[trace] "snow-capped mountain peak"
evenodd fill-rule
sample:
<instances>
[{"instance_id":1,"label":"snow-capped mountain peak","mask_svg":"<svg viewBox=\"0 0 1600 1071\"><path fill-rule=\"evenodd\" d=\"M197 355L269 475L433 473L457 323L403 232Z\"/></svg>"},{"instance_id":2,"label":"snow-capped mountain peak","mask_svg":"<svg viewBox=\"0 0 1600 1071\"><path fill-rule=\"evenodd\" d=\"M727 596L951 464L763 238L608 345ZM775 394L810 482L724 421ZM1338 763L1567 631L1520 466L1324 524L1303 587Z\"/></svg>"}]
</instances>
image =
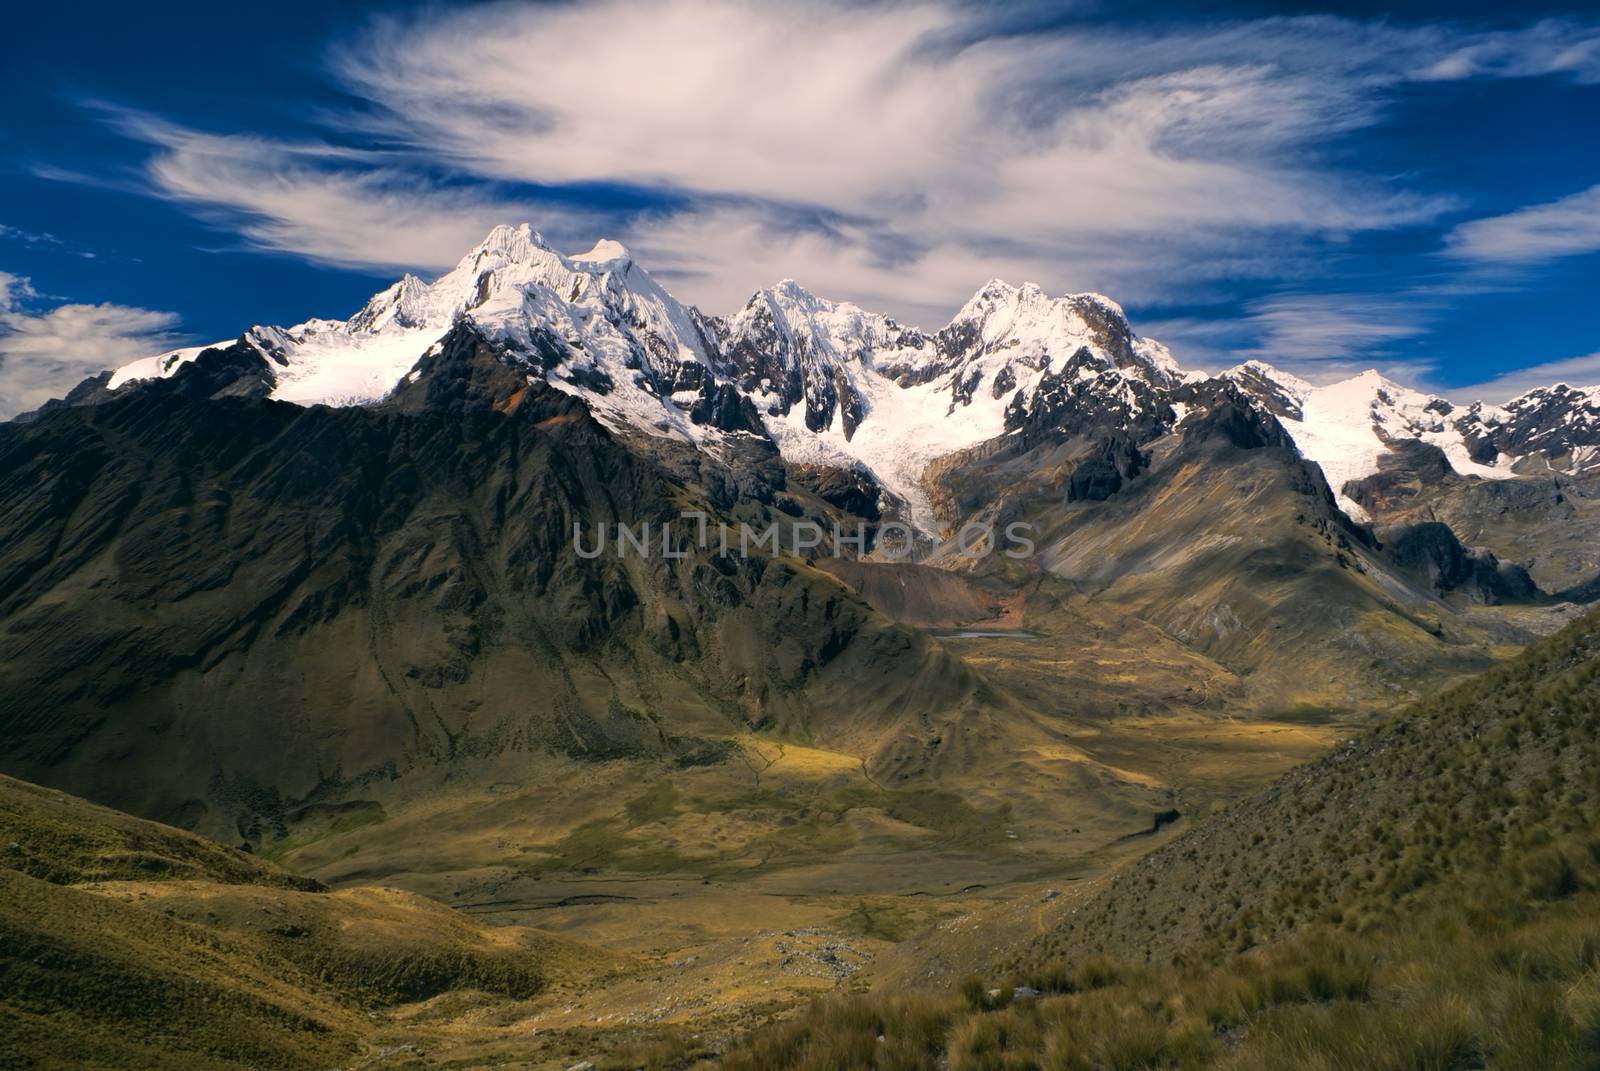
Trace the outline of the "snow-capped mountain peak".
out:
<instances>
[{"instance_id":1,"label":"snow-capped mountain peak","mask_svg":"<svg viewBox=\"0 0 1600 1071\"><path fill-rule=\"evenodd\" d=\"M375 295L349 322L351 331L379 332L392 325L402 328L420 327L428 316L429 285L408 273L393 285Z\"/></svg>"},{"instance_id":2,"label":"snow-capped mountain peak","mask_svg":"<svg viewBox=\"0 0 1600 1071\"><path fill-rule=\"evenodd\" d=\"M1453 418L1454 408L1447 400L1408 388L1372 369L1320 387L1254 359L1223 373L1277 416L1303 456L1318 463L1345 512L1358 519L1366 519L1365 511L1342 491L1346 483L1374 474L1396 443L1415 439L1439 448L1456 471L1485 478L1503 478L1513 475L1509 464L1482 464Z\"/></svg>"},{"instance_id":3,"label":"snow-capped mountain peak","mask_svg":"<svg viewBox=\"0 0 1600 1071\"><path fill-rule=\"evenodd\" d=\"M572 255L569 259L576 263L582 263L592 271L626 271L634 262L629 250L622 243L609 239L600 239L590 251Z\"/></svg>"},{"instance_id":4,"label":"snow-capped mountain peak","mask_svg":"<svg viewBox=\"0 0 1600 1071\"><path fill-rule=\"evenodd\" d=\"M450 270L430 283L408 274L374 296L348 320L312 319L291 327L253 326L240 339L265 365L246 388L299 404L365 405L385 399L451 329L465 322L534 378L582 398L597 418L619 432L673 437L712 448L729 436L754 433L769 438L789 460L864 470L925 530L937 525L921 482L932 460L1021 428L1086 434L1117 419L1159 436L1176 420L1171 391L1206 376L1182 370L1165 347L1134 332L1120 304L1095 292L1052 296L1036 285L989 280L942 329L930 334L849 302L824 299L790 278L758 291L732 316L714 319L672 297L619 242L603 238L585 252L564 256L528 224L497 226ZM1600 389L1546 388L1502 406L1458 408L1369 371L1321 386L1255 359L1222 373L1281 421L1303 455L1319 464L1347 511L1364 516L1343 486L1374 473L1399 444L1415 439L1438 447L1459 473L1502 479L1534 451L1571 468L1600 463ZM212 347L194 347L132 362L104 381L107 390L174 374Z\"/></svg>"},{"instance_id":5,"label":"snow-capped mountain peak","mask_svg":"<svg viewBox=\"0 0 1600 1071\"><path fill-rule=\"evenodd\" d=\"M622 432L672 436L711 447L723 436L749 432L766 435L792 460L864 470L924 529L936 524L920 481L929 461L1007 432L1008 412L1036 411L1025 403L1047 380L1055 393L1080 380L1080 408L1101 397L1119 413L1188 378L1159 344L1134 334L1120 305L1096 293L1052 297L1035 284L987 283L941 331L931 335L850 303L822 298L790 278L759 291L734 316L712 319L675 299L617 242L602 239L586 252L564 256L525 224L496 227L452 269L430 283L408 275L378 294L348 321L312 320L287 328L253 327L242 339L265 360L273 397L302 404L365 404L383 399L455 324L466 321L535 377L581 397L600 420ZM124 380L171 373L186 356L131 365Z\"/></svg>"},{"instance_id":6,"label":"snow-capped mountain peak","mask_svg":"<svg viewBox=\"0 0 1600 1071\"><path fill-rule=\"evenodd\" d=\"M1543 455L1545 465L1576 473L1600 466L1600 386L1577 387L1562 382L1549 387L1536 388L1497 407L1474 402L1456 422L1477 457Z\"/></svg>"},{"instance_id":7,"label":"snow-capped mountain peak","mask_svg":"<svg viewBox=\"0 0 1600 1071\"><path fill-rule=\"evenodd\" d=\"M541 234L525 221L519 224L503 224L493 227L481 242L458 263L455 271L475 271L490 262L502 264L529 264L548 256L558 255L544 240Z\"/></svg>"},{"instance_id":8,"label":"snow-capped mountain peak","mask_svg":"<svg viewBox=\"0 0 1600 1071\"><path fill-rule=\"evenodd\" d=\"M1314 388L1308 381L1259 359L1251 359L1224 372L1222 377L1234 380L1251 389L1274 397L1286 406L1297 409Z\"/></svg>"},{"instance_id":9,"label":"snow-capped mountain peak","mask_svg":"<svg viewBox=\"0 0 1600 1071\"><path fill-rule=\"evenodd\" d=\"M1056 360L1064 360L1086 347L1110 366L1121 368L1156 386L1172 386L1184 379L1184 373L1163 345L1134 334L1121 305L1098 293L1082 293L1051 297L1034 282L1016 286L994 278L977 291L940 334L942 349L969 349L969 361L1000 353L1015 377L1018 364L1041 372ZM1000 368L983 367L984 372L999 375Z\"/></svg>"}]
</instances>

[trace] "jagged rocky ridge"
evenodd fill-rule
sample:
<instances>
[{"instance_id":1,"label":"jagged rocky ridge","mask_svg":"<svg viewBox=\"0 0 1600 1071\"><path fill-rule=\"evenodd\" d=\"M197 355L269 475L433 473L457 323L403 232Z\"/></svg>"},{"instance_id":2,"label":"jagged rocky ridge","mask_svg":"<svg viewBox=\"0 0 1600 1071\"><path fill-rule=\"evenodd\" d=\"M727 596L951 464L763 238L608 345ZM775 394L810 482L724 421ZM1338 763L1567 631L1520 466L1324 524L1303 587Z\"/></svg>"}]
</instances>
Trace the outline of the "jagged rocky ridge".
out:
<instances>
[{"instance_id":1,"label":"jagged rocky ridge","mask_svg":"<svg viewBox=\"0 0 1600 1071\"><path fill-rule=\"evenodd\" d=\"M732 317L712 317L674 299L617 242L603 241L586 253L564 257L524 225L498 227L452 270L430 285L408 274L346 321L311 320L290 328L252 327L233 344L191 348L151 357L94 378L69 395L67 403L95 401L197 362L211 366L217 395L258 394L303 404L373 404L390 395L457 319L468 319L531 376L577 396L612 430L679 439L717 453L739 435L766 438L792 463L853 471L881 489L893 510L929 533L940 529L922 481L930 461L996 436L1073 418L1061 408L1065 394L1078 396L1069 409L1115 408L1131 424L1173 424L1172 390L1206 377L1182 370L1160 344L1135 334L1117 304L1094 293L1051 298L1035 286L990 281L938 332L928 333L846 303L821 299L790 279L758 292ZM1374 474L1397 444L1417 440L1440 448L1455 472L1487 479L1507 478L1530 468L1583 472L1600 452L1600 405L1595 392L1561 386L1533 392L1504 406L1455 406L1369 373L1319 388L1256 360L1224 373L1288 429L1301 453L1321 465L1343 508L1361 521L1369 516L1344 485Z\"/></svg>"}]
</instances>

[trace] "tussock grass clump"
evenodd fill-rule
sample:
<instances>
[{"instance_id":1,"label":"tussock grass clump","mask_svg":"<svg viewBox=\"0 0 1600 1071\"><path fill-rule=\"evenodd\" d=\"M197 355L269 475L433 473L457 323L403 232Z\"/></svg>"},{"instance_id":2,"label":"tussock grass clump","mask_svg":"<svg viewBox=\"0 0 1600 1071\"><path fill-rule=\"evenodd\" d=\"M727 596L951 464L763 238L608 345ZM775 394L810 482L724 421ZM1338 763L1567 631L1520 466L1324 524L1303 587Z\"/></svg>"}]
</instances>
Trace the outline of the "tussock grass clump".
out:
<instances>
[{"instance_id":1,"label":"tussock grass clump","mask_svg":"<svg viewBox=\"0 0 1600 1071\"><path fill-rule=\"evenodd\" d=\"M862 1071L943 1066L953 1071L1136 1071L1153 1068L1275 1071L1284 1068L1402 1070L1488 1068L1516 1071L1578 1071L1600 1065L1600 894L1587 892L1487 926L1475 911L1436 909L1401 925L1355 934L1328 927L1212 965L1183 968L1104 962L1053 965L1013 980L1040 990L1037 999L1015 999L1013 989L970 976L956 994L940 998L850 997L819 1001L799 1019L758 1032L726 1055L719 1066L736 1069ZM662 1067L690 1067L698 1061L686 1056ZM1094 987L1078 985L1079 976L1095 979Z\"/></svg>"},{"instance_id":2,"label":"tussock grass clump","mask_svg":"<svg viewBox=\"0 0 1600 1071\"><path fill-rule=\"evenodd\" d=\"M795 1071L837 1071L848 1068L873 1068L879 1071L919 1071L936 1064L946 1044L946 1036L962 1011L960 1001L948 998L920 997L877 998L854 996L815 1001L801 1018L763 1030L723 1058L720 1066L729 1071L768 1071L775 1068L791 1068Z\"/></svg>"}]
</instances>

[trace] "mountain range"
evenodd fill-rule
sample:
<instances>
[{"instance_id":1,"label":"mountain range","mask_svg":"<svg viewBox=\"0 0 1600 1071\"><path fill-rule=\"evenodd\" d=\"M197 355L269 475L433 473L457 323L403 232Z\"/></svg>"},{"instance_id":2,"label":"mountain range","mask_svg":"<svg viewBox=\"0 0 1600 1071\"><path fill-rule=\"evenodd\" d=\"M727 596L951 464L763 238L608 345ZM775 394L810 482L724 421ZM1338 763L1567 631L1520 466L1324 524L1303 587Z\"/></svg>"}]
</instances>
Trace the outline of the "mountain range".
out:
<instances>
[{"instance_id":1,"label":"mountain range","mask_svg":"<svg viewBox=\"0 0 1600 1071\"><path fill-rule=\"evenodd\" d=\"M458 320L504 350L508 363L580 399L612 430L663 436L714 450L741 434L767 438L789 462L850 468L868 477L905 517L934 532L941 520L929 511L922 477L932 460L1018 430L1030 407L1067 379L1083 382L1100 403L1130 406L1129 420L1150 416L1169 429L1184 417L1171 392L1210 377L1183 370L1161 344L1135 334L1118 304L1096 293L1050 297L1036 286L989 281L938 332L928 333L846 303L819 298L791 279L758 291L731 317L712 317L676 300L618 243L604 239L586 253L564 257L523 224L497 227L451 271L430 284L408 274L345 321L310 320L292 327L253 326L236 340L151 356L90 380L66 399L69 404L98 400L231 349L243 360L215 384L217 395L260 395L304 405L372 405L390 396ZM1377 474L1396 452L1418 443L1441 451L1452 472L1492 481L1535 472L1580 476L1595 467L1600 449L1600 388L1540 387L1502 405L1459 405L1402 386L1371 371L1321 387L1253 359L1220 374L1280 420L1303 456L1319 465L1346 512L1359 521L1370 517L1345 486Z\"/></svg>"},{"instance_id":2,"label":"mountain range","mask_svg":"<svg viewBox=\"0 0 1600 1071\"><path fill-rule=\"evenodd\" d=\"M0 774L0 812L5 976L64 996L9 1001L37 1053L65 1038L111 1067L147 1055L153 1065L432 1066L416 1038L463 1062L566 1068L644 1037L672 1045L602 1067L679 1066L873 967L882 986L948 985L962 969L1014 969L1034 993L1181 991L1167 959L1222 957L1358 918L1387 926L1383 897L1439 887L1437 866L1469 871L1475 845L1547 869L1534 825L1501 835L1560 767L1561 823L1588 815L1576 725L1589 725L1600 570L1600 401L1595 390L1556 385L1497 406L1454 404L1368 373L1319 387L1256 360L1214 375L1185 369L1106 297L990 282L932 334L782 281L722 318L677 301L614 241L568 257L526 226L498 228L435 282L404 276L348 319L266 327L109 369L0 430ZM964 1005L931 1004L941 1054L980 1044L961 1031L1034 1029L980 983ZM867 1066L903 1011L845 1013L849 1058L727 1054L730 1066ZM1210 1058L1261 1009L1243 1004L1147 1026L1166 1040L1193 1033ZM80 1015L102 977L136 995L124 1010ZM825 1005L756 1045L837 1027ZM212 1005L241 1009L238 1037L207 1018ZM181 1001L160 997L186 969L199 980ZM1331 846L1357 820L1360 844Z\"/></svg>"},{"instance_id":3,"label":"mountain range","mask_svg":"<svg viewBox=\"0 0 1600 1071\"><path fill-rule=\"evenodd\" d=\"M153 356L90 378L64 398L0 429L0 758L8 771L160 819L248 840L271 836L309 805L375 799L531 750L720 762L739 733L767 732L856 754L879 779L983 781L1031 739L1132 817L1159 801L1069 743L1087 723L1134 714L1342 711L1404 701L1553 629L1596 593L1600 426L1593 392L1557 386L1499 407L1456 407L1368 373L1319 388L1254 360L1217 376L1182 370L1163 346L1136 334L1112 300L990 282L934 334L780 282L725 318L677 302L616 242L564 257L526 226L501 226L432 284L406 275L347 320L250 327L235 340ZM805 525L822 534L810 553L730 557L667 529L685 515L794 535ZM672 554L580 556L574 538L641 522L674 541ZM994 553L1009 531L1028 534L1029 556Z\"/></svg>"}]
</instances>

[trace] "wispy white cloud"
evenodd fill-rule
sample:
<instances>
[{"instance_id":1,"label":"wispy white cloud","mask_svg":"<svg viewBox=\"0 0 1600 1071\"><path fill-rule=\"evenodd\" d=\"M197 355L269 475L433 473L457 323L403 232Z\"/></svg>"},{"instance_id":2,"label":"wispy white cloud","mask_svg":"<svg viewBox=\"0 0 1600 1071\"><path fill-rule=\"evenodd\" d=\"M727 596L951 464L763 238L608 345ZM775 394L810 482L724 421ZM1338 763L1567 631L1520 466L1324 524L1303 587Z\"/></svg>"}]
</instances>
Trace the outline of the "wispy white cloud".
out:
<instances>
[{"instance_id":1,"label":"wispy white cloud","mask_svg":"<svg viewBox=\"0 0 1600 1071\"><path fill-rule=\"evenodd\" d=\"M1249 355L1272 361L1345 363L1370 354L1387 344L1422 334L1424 309L1414 300L1351 294L1320 293L1275 296L1255 302L1249 308L1248 321L1261 332L1255 351Z\"/></svg>"},{"instance_id":2,"label":"wispy white cloud","mask_svg":"<svg viewBox=\"0 0 1600 1071\"><path fill-rule=\"evenodd\" d=\"M97 258L98 253L77 243L70 243L51 233L42 231L33 231L0 223L0 240L20 243L30 247L53 250L90 260Z\"/></svg>"},{"instance_id":3,"label":"wispy white cloud","mask_svg":"<svg viewBox=\"0 0 1600 1071\"><path fill-rule=\"evenodd\" d=\"M26 278L0 271L0 420L36 408L52 397L60 397L88 375L179 344L175 332L179 318L173 313L113 304L62 303L36 310L41 300Z\"/></svg>"},{"instance_id":4,"label":"wispy white cloud","mask_svg":"<svg viewBox=\"0 0 1600 1071\"><path fill-rule=\"evenodd\" d=\"M329 120L336 137L313 143L193 131L128 112L111 112L120 129L155 146L144 175L151 191L232 223L249 243L336 264L391 268L444 267L492 223L520 217L583 244L600 229L655 253L686 297L720 311L778 275L795 275L831 296L886 300L889 311L925 321L949 313L987 273L1063 287L1110 289L1129 300L1190 290L1215 279L1276 273L1310 241L1431 220L1451 203L1327 165L1318 149L1331 136L1376 121L1389 86L1420 53L1443 54L1426 33L1332 19L1264 20L1165 30L1074 27L1021 35L1000 32L993 14L939 1L876 6L809 0L777 6L738 0L599 0L555 5L498 4L377 20L328 52L331 73L372 107ZM599 183L665 193L670 209L586 212L571 198L539 200L500 191L525 183L548 187ZM358 149L375 140L403 152Z\"/></svg>"},{"instance_id":5,"label":"wispy white cloud","mask_svg":"<svg viewBox=\"0 0 1600 1071\"><path fill-rule=\"evenodd\" d=\"M493 223L527 218L559 244L585 248L599 234L626 240L679 294L717 313L738 305L754 287L791 275L818 290L934 327L988 276L1038 282L1052 290L1101 289L1129 302L1200 300L1231 279L1291 277L1313 262L1313 251L1358 233L1428 224L1459 203L1359 169L1330 150L1337 136L1382 122L1396 89L1409 81L1547 75L1593 81L1594 26L1554 21L1501 32L1320 17L1110 26L1074 24L1018 34L1022 16L941 0L874 5L825 0L770 5L747 0L595 0L547 4L498 3L379 17L326 52L329 74L367 106L328 116L326 140L293 142L238 133L203 133L128 112L111 112L120 129L154 147L142 176L148 190L216 218L252 244L333 264L391 269L447 267ZM1340 361L1417 333L1395 310L1297 303L1292 297L1251 310L1250 338L1285 361ZM650 210L631 209L580 194L594 185L645 190ZM529 195L529 188L571 187L566 196Z\"/></svg>"},{"instance_id":6,"label":"wispy white cloud","mask_svg":"<svg viewBox=\"0 0 1600 1071\"><path fill-rule=\"evenodd\" d=\"M33 289L29 280L8 272L0 271L0 311L9 312L17 303L34 295Z\"/></svg>"},{"instance_id":7,"label":"wispy white cloud","mask_svg":"<svg viewBox=\"0 0 1600 1071\"><path fill-rule=\"evenodd\" d=\"M1242 236L1210 235L1206 255L1197 255L1194 243L1153 235L1077 235L1068 250L1026 241L965 242L936 232L914 238L847 221L823 227L796 225L792 219L744 205L663 214L627 222L623 235L653 274L713 312L729 311L741 305L755 288L790 276L830 297L847 299L923 328L938 328L982 283L991 278L1037 283L1051 293L1101 291L1127 303L1162 300L1172 295L1175 279L1189 292L1213 285L1220 293L1222 281L1242 274L1265 276L1280 268L1290 238L1266 253Z\"/></svg>"},{"instance_id":8,"label":"wispy white cloud","mask_svg":"<svg viewBox=\"0 0 1600 1071\"><path fill-rule=\"evenodd\" d=\"M1176 225L1338 227L1407 218L1423 206L1375 187L1346 198L1335 183L1296 169L1283 150L1351 125L1367 113L1357 86L1318 79L1336 55L1329 49L1311 71L1260 63L1264 48L1283 34L1273 25L1255 35L1209 31L1149 36L1101 31L965 40L983 29L963 10L936 4L873 6L835 4L604 0L591 4L496 6L428 17L426 25L390 19L332 54L336 72L386 111L385 131L482 175L563 183L604 181L827 208L843 215L935 220L964 231L1016 225L1129 232Z\"/></svg>"},{"instance_id":9,"label":"wispy white cloud","mask_svg":"<svg viewBox=\"0 0 1600 1071\"><path fill-rule=\"evenodd\" d=\"M1431 306L1417 294L1392 296L1351 293L1277 294L1248 303L1240 315L1211 318L1180 318L1144 325L1151 335L1162 339L1185 365L1216 371L1250 359L1259 359L1291 371L1317 384L1335 381L1374 367L1390 377L1412 382L1427 378L1434 369L1432 361L1396 355L1391 344L1424 335Z\"/></svg>"},{"instance_id":10,"label":"wispy white cloud","mask_svg":"<svg viewBox=\"0 0 1600 1071\"><path fill-rule=\"evenodd\" d=\"M1458 225L1448 237L1447 248L1454 256L1481 263L1503 265L1527 265L1566 256L1600 251L1600 184L1556 201L1526 207L1503 215L1472 220Z\"/></svg>"},{"instance_id":11,"label":"wispy white cloud","mask_svg":"<svg viewBox=\"0 0 1600 1071\"><path fill-rule=\"evenodd\" d=\"M688 208L626 221L624 238L703 265L687 296L723 308L728 294L797 271L787 259L797 244L830 251L842 271L805 280L822 290L860 300L914 277L921 302L950 311L980 278L945 279L939 259L995 262L1007 277L1080 278L1106 289L1138 273L1132 291L1175 291L1197 279L1270 270L1307 235L1338 235L1429 220L1450 204L1316 166L1316 146L1331 135L1372 121L1380 107L1372 86L1399 78L1414 35L1334 20L1276 20L1161 33L1080 29L997 37L968 9L938 3L873 5L602 0L588 4L496 6L383 21L330 53L335 74L379 108L360 125L480 177L561 184L602 182L671 190ZM771 240L773 210L811 211L831 226L791 242ZM667 250L670 237L693 234L696 246ZM1142 260L1139 273L1093 265ZM864 287L859 267L874 264L876 285ZM748 274L727 276L717 261Z\"/></svg>"},{"instance_id":12,"label":"wispy white cloud","mask_svg":"<svg viewBox=\"0 0 1600 1071\"><path fill-rule=\"evenodd\" d=\"M1600 29L1559 19L1548 19L1520 29L1482 32L1472 35L1421 66L1414 76L1419 80L1455 80L1475 78L1516 78L1555 75L1568 77L1577 82L1590 84L1600 82Z\"/></svg>"},{"instance_id":13,"label":"wispy white cloud","mask_svg":"<svg viewBox=\"0 0 1600 1071\"><path fill-rule=\"evenodd\" d=\"M547 206L496 198L475 187L451 189L386 160L382 154L318 142L291 142L242 134L222 135L198 132L135 111L106 110L119 129L157 149L144 165L145 178L153 192L215 216L260 248L285 252L332 265L396 269L449 267L497 223L529 217L548 219L555 215Z\"/></svg>"},{"instance_id":14,"label":"wispy white cloud","mask_svg":"<svg viewBox=\"0 0 1600 1071\"><path fill-rule=\"evenodd\" d=\"M29 245L61 245L61 239L51 233L31 231L3 224L0 224L0 239L19 242Z\"/></svg>"},{"instance_id":15,"label":"wispy white cloud","mask_svg":"<svg viewBox=\"0 0 1600 1071\"><path fill-rule=\"evenodd\" d=\"M1600 384L1600 351L1586 355L1542 363L1518 370L1478 383L1451 388L1444 392L1454 401L1464 403L1479 400L1495 403L1501 403L1535 388L1561 383L1577 386L1591 386Z\"/></svg>"}]
</instances>

